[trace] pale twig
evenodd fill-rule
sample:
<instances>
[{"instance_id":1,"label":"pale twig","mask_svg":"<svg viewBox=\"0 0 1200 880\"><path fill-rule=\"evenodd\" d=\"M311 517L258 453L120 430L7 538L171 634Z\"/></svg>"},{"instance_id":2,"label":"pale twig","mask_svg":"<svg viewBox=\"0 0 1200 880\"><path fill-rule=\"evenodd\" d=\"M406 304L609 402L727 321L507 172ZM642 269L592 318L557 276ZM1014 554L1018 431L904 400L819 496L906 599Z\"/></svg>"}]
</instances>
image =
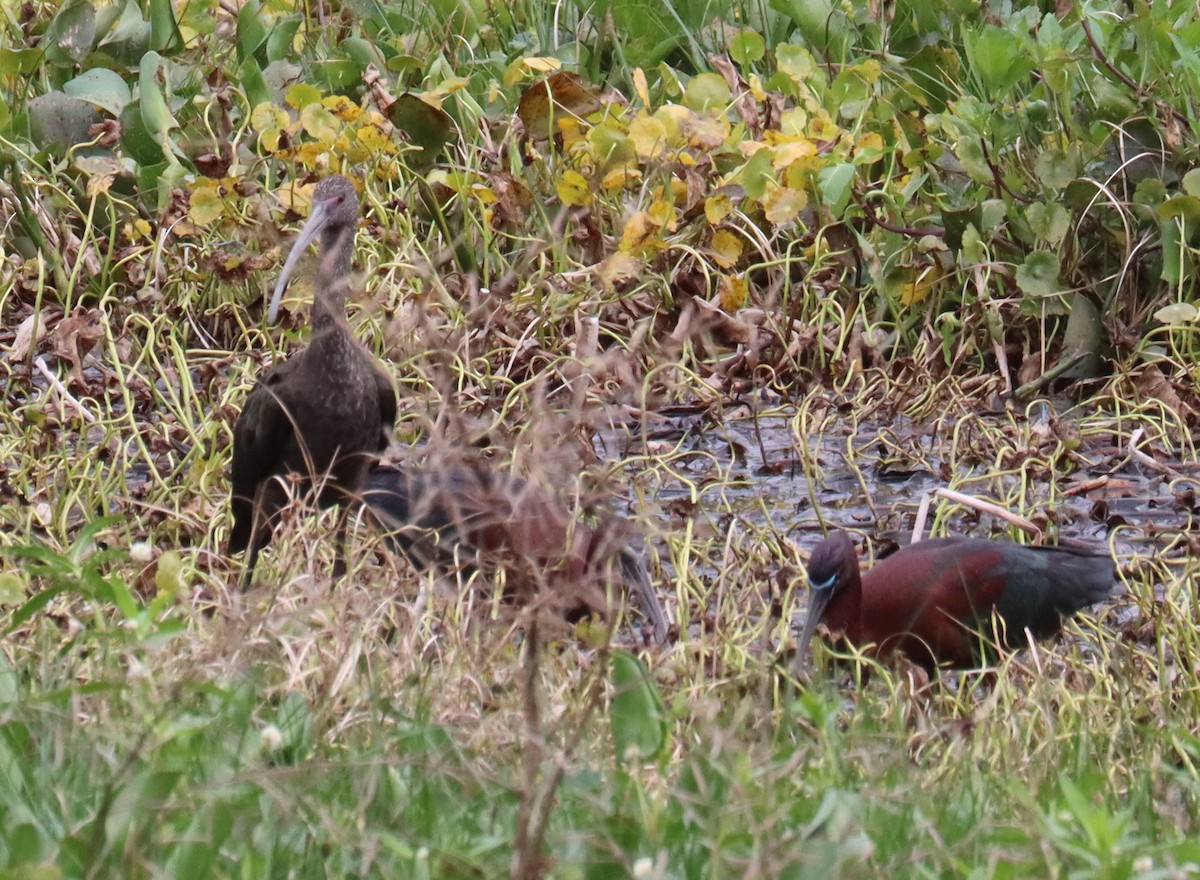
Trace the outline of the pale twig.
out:
<instances>
[{"instance_id":1,"label":"pale twig","mask_svg":"<svg viewBox=\"0 0 1200 880\"><path fill-rule=\"evenodd\" d=\"M1151 456L1138 449L1138 442L1145 433L1143 428L1139 427L1132 432L1129 441L1129 449L1130 455L1150 469L1174 479L1184 476L1179 471L1159 462Z\"/></svg>"},{"instance_id":2,"label":"pale twig","mask_svg":"<svg viewBox=\"0 0 1200 880\"><path fill-rule=\"evenodd\" d=\"M1033 536L1039 542L1043 535L1042 530L1032 522L997 505L969 495L945 488L938 488L932 493L954 502L992 515L1003 520Z\"/></svg>"},{"instance_id":3,"label":"pale twig","mask_svg":"<svg viewBox=\"0 0 1200 880\"><path fill-rule=\"evenodd\" d=\"M50 386L50 390L64 402L68 404L76 411L78 415L90 424L96 424L98 420L77 398L73 396L63 383L50 371L42 357L37 357L34 362L35 367L46 379Z\"/></svg>"}]
</instances>

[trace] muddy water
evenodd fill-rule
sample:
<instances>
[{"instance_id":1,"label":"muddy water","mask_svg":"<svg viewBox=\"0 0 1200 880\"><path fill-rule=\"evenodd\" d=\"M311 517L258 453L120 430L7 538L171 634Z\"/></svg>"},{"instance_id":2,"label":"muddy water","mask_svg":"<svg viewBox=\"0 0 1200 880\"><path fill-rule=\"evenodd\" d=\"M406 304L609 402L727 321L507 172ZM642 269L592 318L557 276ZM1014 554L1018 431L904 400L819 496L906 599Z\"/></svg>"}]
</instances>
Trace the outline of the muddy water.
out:
<instances>
[{"instance_id":1,"label":"muddy water","mask_svg":"<svg viewBox=\"0 0 1200 880\"><path fill-rule=\"evenodd\" d=\"M916 424L859 423L855 433L799 438L787 413L751 419L718 421L700 413L661 417L651 430L616 429L596 436L597 453L608 460L632 459L628 469L631 480L644 485L650 508L659 507L677 521L687 515L708 519L719 532L735 517L748 526L770 527L805 546L816 542L823 527L857 528L872 536L908 540L923 497L939 488L955 488L993 502L1012 491L1016 475L997 475L982 466L953 470L947 446L931 430ZM1050 513L1060 538L1103 546L1112 527L1127 526L1115 542L1118 554L1142 552L1157 533L1188 529L1198 508L1192 494L1200 482L1187 477L1172 480L1121 454L1085 445L1080 458L1095 464L1054 480L1031 478L1021 515ZM934 497L926 523L926 535L937 520L939 533L990 536L1004 527L998 519ZM645 451L668 463L647 477ZM1104 476L1108 485L1086 488ZM966 486L949 485L947 477ZM897 452L897 437L905 448Z\"/></svg>"}]
</instances>

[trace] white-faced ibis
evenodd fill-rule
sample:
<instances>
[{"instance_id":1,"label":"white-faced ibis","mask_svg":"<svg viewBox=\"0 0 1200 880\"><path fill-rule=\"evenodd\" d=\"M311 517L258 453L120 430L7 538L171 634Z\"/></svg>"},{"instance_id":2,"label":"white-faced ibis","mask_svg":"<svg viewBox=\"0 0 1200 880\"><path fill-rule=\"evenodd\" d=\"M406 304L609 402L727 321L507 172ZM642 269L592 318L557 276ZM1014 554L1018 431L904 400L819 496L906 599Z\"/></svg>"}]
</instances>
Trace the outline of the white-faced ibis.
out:
<instances>
[{"instance_id":1,"label":"white-faced ibis","mask_svg":"<svg viewBox=\"0 0 1200 880\"><path fill-rule=\"evenodd\" d=\"M803 656L819 622L857 646L882 657L899 651L931 672L938 665L960 668L979 666L981 645L991 640L991 617L994 611L1000 620L999 631L1007 646L1015 647L1027 642L1026 630L1035 638L1047 638L1058 632L1063 619L1118 592L1113 559L1065 548L1024 546L1006 542L957 537L924 540L889 555L861 574L854 546L846 532L836 531L814 549L809 563L810 603L800 638L798 656Z\"/></svg>"},{"instance_id":2,"label":"white-faced ibis","mask_svg":"<svg viewBox=\"0 0 1200 880\"><path fill-rule=\"evenodd\" d=\"M339 174L323 179L315 188L312 211L288 257L271 300L268 316L274 322L285 287L304 249L319 234L321 253L312 312L312 338L307 348L265 371L249 395L234 428L231 482L231 508L235 519L229 545L232 552L248 549L243 587L250 581L260 550L269 542L279 514L291 495L285 481L292 476L300 490L314 490L319 507L341 506L335 576L343 573L346 509L355 498L365 475L387 443L398 407L393 386L372 355L351 334L345 314L345 300L350 291L349 272L359 211L357 193L349 180Z\"/></svg>"},{"instance_id":3,"label":"white-faced ibis","mask_svg":"<svg viewBox=\"0 0 1200 880\"><path fill-rule=\"evenodd\" d=\"M370 513L383 528L393 546L408 556L418 568L453 568L465 548L471 561L505 565L518 582L517 593L527 590L526 598L547 604L571 619L584 613L608 613L607 586L620 586L635 595L658 643L666 638L668 621L639 554L629 546L626 521L616 517L604 518L593 527L574 519L568 509L545 490L515 476L490 471L475 463L430 461L418 469L378 465L367 476L361 493Z\"/></svg>"}]
</instances>

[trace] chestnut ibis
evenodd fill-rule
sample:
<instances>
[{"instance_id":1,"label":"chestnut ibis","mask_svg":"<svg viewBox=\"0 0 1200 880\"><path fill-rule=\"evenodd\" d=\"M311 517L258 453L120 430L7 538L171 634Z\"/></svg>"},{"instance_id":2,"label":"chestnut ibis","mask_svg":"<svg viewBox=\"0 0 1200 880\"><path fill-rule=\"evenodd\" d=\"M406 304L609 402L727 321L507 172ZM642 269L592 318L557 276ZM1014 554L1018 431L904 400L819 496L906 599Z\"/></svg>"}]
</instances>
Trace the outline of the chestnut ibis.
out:
<instances>
[{"instance_id":1,"label":"chestnut ibis","mask_svg":"<svg viewBox=\"0 0 1200 880\"><path fill-rule=\"evenodd\" d=\"M938 665L967 669L980 664L982 646L991 641L991 618L994 611L1000 620L997 630L1007 647L1018 647L1029 637L1044 639L1058 633L1063 619L1118 592L1113 559L1065 548L1024 546L1013 543L961 537L923 540L891 554L861 574L854 546L845 531L835 531L814 549L807 569L812 595L800 638L798 656L804 655L819 622L857 647L883 657L899 651L931 672Z\"/></svg>"},{"instance_id":2,"label":"chestnut ibis","mask_svg":"<svg viewBox=\"0 0 1200 880\"><path fill-rule=\"evenodd\" d=\"M387 444L398 404L391 382L374 358L350 332L345 311L355 230L359 216L358 197L352 183L340 174L323 179L315 188L311 214L289 255L270 301L268 320L275 321L284 290L303 252L314 238L320 237L321 251L312 311L312 337L308 347L263 373L248 397L234 428L231 479L231 506L234 522L229 542L230 552L249 550L242 585L249 586L260 551L270 540L280 512L290 497L286 480L292 476L302 491L312 490L320 507L341 506L335 576L344 572L344 546L347 509L355 499L365 475Z\"/></svg>"},{"instance_id":3,"label":"chestnut ibis","mask_svg":"<svg viewBox=\"0 0 1200 880\"><path fill-rule=\"evenodd\" d=\"M518 577L509 581L521 598L544 602L570 619L587 613L608 611L606 587L621 586L636 597L658 643L666 638L668 621L639 554L628 545L626 521L618 517L603 518L593 527L579 521L548 491L515 476L490 471L475 462L431 460L418 467L375 466L366 477L361 492L369 514L384 529L392 546L407 555L419 569L452 567L467 551L467 561L502 566Z\"/></svg>"}]
</instances>

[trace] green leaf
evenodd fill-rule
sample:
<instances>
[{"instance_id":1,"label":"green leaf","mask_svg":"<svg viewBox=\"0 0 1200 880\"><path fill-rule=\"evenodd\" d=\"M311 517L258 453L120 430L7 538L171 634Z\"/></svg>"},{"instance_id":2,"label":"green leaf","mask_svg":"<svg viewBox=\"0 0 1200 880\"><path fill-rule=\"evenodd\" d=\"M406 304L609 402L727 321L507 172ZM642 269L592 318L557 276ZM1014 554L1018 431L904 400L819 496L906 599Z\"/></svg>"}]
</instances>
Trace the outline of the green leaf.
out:
<instances>
[{"instance_id":1,"label":"green leaf","mask_svg":"<svg viewBox=\"0 0 1200 880\"><path fill-rule=\"evenodd\" d=\"M963 39L965 52L971 69L978 77L991 99L1001 99L1009 93L1017 82L1027 76L1033 68L1032 60L1023 52L1019 42L1010 29L989 25L978 31L972 31L964 28Z\"/></svg>"},{"instance_id":2,"label":"green leaf","mask_svg":"<svg viewBox=\"0 0 1200 880\"><path fill-rule=\"evenodd\" d=\"M400 96L388 110L388 116L391 122L408 135L411 143L419 149L407 154L415 170L422 170L431 166L436 162L445 147L453 137L455 131L452 119L442 110L431 105L414 94L407 93Z\"/></svg>"},{"instance_id":3,"label":"green leaf","mask_svg":"<svg viewBox=\"0 0 1200 880\"><path fill-rule=\"evenodd\" d=\"M765 42L760 34L753 30L748 28L741 31L729 42L728 49L731 58L738 64L743 66L754 63L762 59L765 54Z\"/></svg>"},{"instance_id":4,"label":"green leaf","mask_svg":"<svg viewBox=\"0 0 1200 880\"><path fill-rule=\"evenodd\" d=\"M260 4L257 0L247 0L238 12L236 33L237 45L237 56L240 62L245 62L256 56L267 40L269 35Z\"/></svg>"},{"instance_id":5,"label":"green leaf","mask_svg":"<svg viewBox=\"0 0 1200 880\"><path fill-rule=\"evenodd\" d=\"M154 165L163 161L161 146L149 133L143 121L140 101L132 101L126 105L120 115L121 131L121 146L125 153L141 166Z\"/></svg>"},{"instance_id":6,"label":"green leaf","mask_svg":"<svg viewBox=\"0 0 1200 880\"><path fill-rule=\"evenodd\" d=\"M1185 269L1187 257L1180 232L1180 224L1173 217L1161 221L1159 225L1161 250L1161 265L1160 280L1172 286L1177 285L1183 276Z\"/></svg>"},{"instance_id":7,"label":"green leaf","mask_svg":"<svg viewBox=\"0 0 1200 880\"><path fill-rule=\"evenodd\" d=\"M855 173L855 165L848 163L840 163L830 166L822 167L818 174L818 180L823 200L835 217L841 215L845 210L850 200Z\"/></svg>"},{"instance_id":8,"label":"green leaf","mask_svg":"<svg viewBox=\"0 0 1200 880\"><path fill-rule=\"evenodd\" d=\"M692 78L686 87L683 98L684 105L697 112L713 111L718 112L727 107L732 101L732 95L724 78L714 73L701 73Z\"/></svg>"},{"instance_id":9,"label":"green leaf","mask_svg":"<svg viewBox=\"0 0 1200 880\"><path fill-rule=\"evenodd\" d=\"M137 0L126 0L115 26L99 44L123 62L136 65L150 47L151 25L143 17Z\"/></svg>"},{"instance_id":10,"label":"green leaf","mask_svg":"<svg viewBox=\"0 0 1200 880\"><path fill-rule=\"evenodd\" d=\"M85 0L68 3L59 10L46 30L42 43L46 50L46 57L49 62L57 66L68 66L73 63L80 63L91 50L96 36L96 14L93 5Z\"/></svg>"},{"instance_id":11,"label":"green leaf","mask_svg":"<svg viewBox=\"0 0 1200 880\"><path fill-rule=\"evenodd\" d=\"M1156 213L1160 220L1166 220L1180 217L1189 220L1193 220L1200 216L1200 198L1189 195L1180 195L1165 200L1156 208Z\"/></svg>"},{"instance_id":12,"label":"green leaf","mask_svg":"<svg viewBox=\"0 0 1200 880\"><path fill-rule=\"evenodd\" d=\"M1070 226L1070 218L1066 210L1058 203L1049 204L1037 202L1026 207L1025 218L1034 234L1043 241L1052 245L1058 244L1066 235Z\"/></svg>"},{"instance_id":13,"label":"green leaf","mask_svg":"<svg viewBox=\"0 0 1200 880\"><path fill-rule=\"evenodd\" d=\"M247 102L252 108L272 101L272 95L262 72L253 58L247 58L240 65L238 70L241 86L246 96Z\"/></svg>"},{"instance_id":14,"label":"green leaf","mask_svg":"<svg viewBox=\"0 0 1200 880\"><path fill-rule=\"evenodd\" d=\"M62 86L65 93L93 105L115 117L119 117L122 111L132 98L130 89L126 82L114 71L103 68L92 68Z\"/></svg>"},{"instance_id":15,"label":"green leaf","mask_svg":"<svg viewBox=\"0 0 1200 880\"><path fill-rule=\"evenodd\" d=\"M36 70L45 54L39 49L16 49L2 48L0 52L0 77L8 77L25 76Z\"/></svg>"},{"instance_id":16,"label":"green leaf","mask_svg":"<svg viewBox=\"0 0 1200 880\"><path fill-rule=\"evenodd\" d=\"M34 141L44 146L56 145L66 148L91 140L88 129L102 118L91 104L61 92L53 91L36 97L30 101L27 108Z\"/></svg>"},{"instance_id":17,"label":"green leaf","mask_svg":"<svg viewBox=\"0 0 1200 880\"><path fill-rule=\"evenodd\" d=\"M741 170L739 181L749 197L756 200L761 200L765 194L768 183L774 182L773 166L771 153L770 149L761 149L753 155Z\"/></svg>"},{"instance_id":18,"label":"green leaf","mask_svg":"<svg viewBox=\"0 0 1200 880\"><path fill-rule=\"evenodd\" d=\"M173 0L149 0L150 32L150 48L162 52L173 52L182 47L182 38L176 20Z\"/></svg>"},{"instance_id":19,"label":"green leaf","mask_svg":"<svg viewBox=\"0 0 1200 880\"><path fill-rule=\"evenodd\" d=\"M777 69L799 84L805 81L817 68L815 60L810 52L803 47L789 43L778 45L775 51Z\"/></svg>"},{"instance_id":20,"label":"green leaf","mask_svg":"<svg viewBox=\"0 0 1200 880\"><path fill-rule=\"evenodd\" d=\"M1035 251L1027 256L1023 264L1017 268L1015 276L1018 287L1022 292L1035 297L1045 297L1061 291L1059 279L1060 262L1058 256L1048 251Z\"/></svg>"},{"instance_id":21,"label":"green leaf","mask_svg":"<svg viewBox=\"0 0 1200 880\"><path fill-rule=\"evenodd\" d=\"M295 37L303 21L303 15L295 14L280 19L276 22L269 35L266 42L266 56L269 61L285 61L293 58L297 55L294 46Z\"/></svg>"},{"instance_id":22,"label":"green leaf","mask_svg":"<svg viewBox=\"0 0 1200 880\"><path fill-rule=\"evenodd\" d=\"M1182 188L1187 195L1200 197L1200 168L1194 168L1186 173L1183 177L1181 183Z\"/></svg>"},{"instance_id":23,"label":"green leaf","mask_svg":"<svg viewBox=\"0 0 1200 880\"><path fill-rule=\"evenodd\" d=\"M169 131L179 126L170 111L163 91L158 84L158 74L163 61L157 52L149 51L141 60L139 72L139 96L142 120L148 133L159 143L166 158L170 161L172 157L167 141Z\"/></svg>"},{"instance_id":24,"label":"green leaf","mask_svg":"<svg viewBox=\"0 0 1200 880\"><path fill-rule=\"evenodd\" d=\"M610 708L610 720L618 761L635 763L652 758L660 753L666 744L669 726L661 696L641 661L631 653L615 648L612 653L611 664L613 693Z\"/></svg>"},{"instance_id":25,"label":"green leaf","mask_svg":"<svg viewBox=\"0 0 1200 880\"><path fill-rule=\"evenodd\" d=\"M1035 172L1045 187L1056 189L1061 189L1065 187L1073 180L1076 175L1075 163L1072 156L1061 150L1054 149L1041 152L1035 160Z\"/></svg>"}]
</instances>

